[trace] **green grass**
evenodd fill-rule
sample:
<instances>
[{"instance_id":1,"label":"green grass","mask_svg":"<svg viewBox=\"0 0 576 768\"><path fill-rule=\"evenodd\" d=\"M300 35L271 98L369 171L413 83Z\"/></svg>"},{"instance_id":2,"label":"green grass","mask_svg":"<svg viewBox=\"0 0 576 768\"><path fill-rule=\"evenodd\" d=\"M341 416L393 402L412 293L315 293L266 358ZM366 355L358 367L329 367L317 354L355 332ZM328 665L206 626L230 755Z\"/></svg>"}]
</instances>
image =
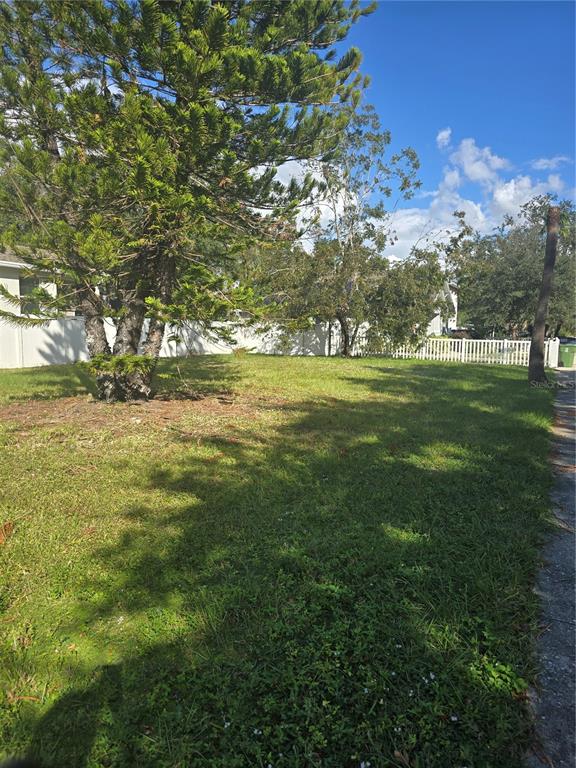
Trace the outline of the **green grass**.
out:
<instances>
[{"instance_id":1,"label":"green grass","mask_svg":"<svg viewBox=\"0 0 576 768\"><path fill-rule=\"evenodd\" d=\"M0 369L0 405L15 401L29 398L40 399L51 399L68 396L85 395L95 391L88 375L80 365L69 364L27 369Z\"/></svg>"},{"instance_id":2,"label":"green grass","mask_svg":"<svg viewBox=\"0 0 576 768\"><path fill-rule=\"evenodd\" d=\"M84 378L74 366L0 373L4 414L15 414L0 433L1 522L14 522L14 532L0 548L1 672L3 687L0 741L6 754L33 753L50 766L82 767L349 768L370 764L374 768L516 768L531 737L525 690L534 673L532 655L537 613L532 587L548 513L550 392L527 387L525 369L407 361L232 357L196 358L179 364L180 376L212 396L200 401L106 406L87 402ZM14 405L15 399L79 394L78 411L59 409L59 400ZM167 387L178 363L164 362L159 376ZM38 423L42 408L61 415Z\"/></svg>"}]
</instances>

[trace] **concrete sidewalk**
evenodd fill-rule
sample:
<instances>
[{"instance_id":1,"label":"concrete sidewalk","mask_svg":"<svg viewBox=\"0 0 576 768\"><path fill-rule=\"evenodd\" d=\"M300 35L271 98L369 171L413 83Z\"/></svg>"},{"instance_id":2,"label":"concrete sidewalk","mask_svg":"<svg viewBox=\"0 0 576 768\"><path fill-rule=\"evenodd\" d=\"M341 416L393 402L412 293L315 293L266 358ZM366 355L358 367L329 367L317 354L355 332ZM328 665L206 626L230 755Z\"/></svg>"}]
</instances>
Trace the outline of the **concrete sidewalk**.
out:
<instances>
[{"instance_id":1,"label":"concrete sidewalk","mask_svg":"<svg viewBox=\"0 0 576 768\"><path fill-rule=\"evenodd\" d=\"M540 672L533 696L536 736L534 751L527 759L527 768L574 768L576 764L576 626L575 603L575 508L576 486L575 481L576 369L561 370L557 374L556 382L558 387L555 405L555 420L552 456L554 483L551 496L554 514L558 525L557 532L548 540L543 551L543 565L538 578L536 590L541 599L542 631L537 643Z\"/></svg>"}]
</instances>

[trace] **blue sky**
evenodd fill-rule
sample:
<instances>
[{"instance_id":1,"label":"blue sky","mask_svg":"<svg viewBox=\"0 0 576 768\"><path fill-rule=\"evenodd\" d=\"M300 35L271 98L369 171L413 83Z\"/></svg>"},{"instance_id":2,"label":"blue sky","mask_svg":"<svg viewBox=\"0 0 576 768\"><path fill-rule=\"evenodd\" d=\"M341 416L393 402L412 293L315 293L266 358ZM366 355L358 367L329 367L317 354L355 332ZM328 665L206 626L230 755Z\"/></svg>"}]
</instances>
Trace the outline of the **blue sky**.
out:
<instances>
[{"instance_id":1,"label":"blue sky","mask_svg":"<svg viewBox=\"0 0 576 768\"><path fill-rule=\"evenodd\" d=\"M469 222L487 232L507 213L514 213L521 203L538 193L555 192L561 197L574 196L575 122L575 5L570 2L512 0L508 2L381 0L375 13L357 22L344 43L357 46L363 53L362 71L372 77L367 99L376 107L384 126L392 131L393 147L414 146L421 160L422 195L400 205L393 223L401 239L401 255L405 254L415 239L428 231L448 225L455 208L466 209Z\"/></svg>"}]
</instances>

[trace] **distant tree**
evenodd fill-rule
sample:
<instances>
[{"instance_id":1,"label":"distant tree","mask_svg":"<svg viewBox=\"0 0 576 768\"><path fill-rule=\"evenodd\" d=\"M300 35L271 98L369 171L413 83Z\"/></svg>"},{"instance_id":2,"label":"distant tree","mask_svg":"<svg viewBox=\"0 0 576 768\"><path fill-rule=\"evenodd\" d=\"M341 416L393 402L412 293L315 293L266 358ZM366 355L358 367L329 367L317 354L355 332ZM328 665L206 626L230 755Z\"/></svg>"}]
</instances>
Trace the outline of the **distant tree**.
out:
<instances>
[{"instance_id":1,"label":"distant tree","mask_svg":"<svg viewBox=\"0 0 576 768\"><path fill-rule=\"evenodd\" d=\"M338 325L341 332L341 355L351 355L359 331L363 324L375 320L372 335L386 333L386 327L394 327L394 337L409 336L420 323L406 310L410 301L402 285L404 279L410 282L425 261L433 257L421 254L407 265L392 265L383 256L384 247L394 240L384 202L397 187L401 196L408 199L419 184L415 177L419 166L415 152L408 147L388 159L384 156L391 140L389 132L382 129L374 109L368 106L358 110L341 135L337 151L328 159L306 164L318 183L313 197L307 201L303 243L284 251L284 259L274 256L276 269L266 254L256 260L257 270L252 276L261 291L276 298L278 315L285 320L292 320L291 327L321 320ZM407 300L405 308L396 299L404 293ZM425 316L431 311L424 301L420 306ZM430 286L423 286L422 299ZM432 293L437 293L438 287L436 283ZM384 297L389 304L383 307Z\"/></svg>"},{"instance_id":2,"label":"distant tree","mask_svg":"<svg viewBox=\"0 0 576 768\"><path fill-rule=\"evenodd\" d=\"M463 243L453 258L459 299L459 313L462 322L472 324L482 336L505 336L516 338L519 334L529 332L534 318L541 280L545 238L545 221L548 208L553 201L548 195L533 199L523 206L517 217L508 217L494 235L476 235ZM576 217L574 206L568 201L560 202L561 226L555 275L548 311L547 331L550 336L575 332L574 286L576 282Z\"/></svg>"},{"instance_id":3,"label":"distant tree","mask_svg":"<svg viewBox=\"0 0 576 768\"><path fill-rule=\"evenodd\" d=\"M319 321L338 325L341 330L341 353L346 356L351 354L361 324L368 320L370 301L387 269L387 262L378 256L371 256L367 248L356 248L354 253L343 259L337 241L326 238L316 240L311 252L298 244L284 250L283 259L269 253L259 259L258 268L251 273L258 292L265 296L270 303L268 316L274 319L289 332L299 329L304 329Z\"/></svg>"},{"instance_id":4,"label":"distant tree","mask_svg":"<svg viewBox=\"0 0 576 768\"><path fill-rule=\"evenodd\" d=\"M73 307L80 310L85 320L87 344L97 370L100 397L110 400L149 397L153 369L168 322L221 319L237 309L250 309L254 296L236 284L237 253L254 238L282 236L283 221L294 215L297 203L310 195L310 179L284 186L275 179L277 166L286 161L325 157L334 151L364 82L357 72L361 54L353 48L336 61L334 47L359 17L373 10L355 0L265 0L177 0L18 0L0 3L0 105L0 236L3 244L19 252L30 265L30 275L47 276L59 286L57 299L37 288L35 310L45 320ZM104 331L104 317L114 318L117 337L111 350ZM35 318L4 312L4 320L36 322ZM145 358L137 357L142 342Z\"/></svg>"},{"instance_id":5,"label":"distant tree","mask_svg":"<svg viewBox=\"0 0 576 768\"><path fill-rule=\"evenodd\" d=\"M366 259L361 265L355 291L346 296L350 322L340 326L342 332L340 354L351 355L361 328L367 350L378 353L398 344L416 344L422 339L432 318L437 311L448 311L443 294L446 278L439 251L432 250L416 250L405 260L392 262L381 256ZM316 243L313 251L307 251L299 245L272 246L274 254L258 251L251 260L251 277L258 292L266 296L268 304L265 316L276 321L289 334L297 330L307 329L318 322L339 325L338 313L342 301L341 278L338 268L338 247L334 241L322 240Z\"/></svg>"},{"instance_id":6,"label":"distant tree","mask_svg":"<svg viewBox=\"0 0 576 768\"><path fill-rule=\"evenodd\" d=\"M415 346L425 338L430 321L438 311L445 317L450 314L444 289L447 283L446 274L442 264L441 251L430 249L414 249L408 259L387 265L385 272L369 299L369 326L366 333L367 349L373 353L384 352L387 348L405 344Z\"/></svg>"},{"instance_id":7,"label":"distant tree","mask_svg":"<svg viewBox=\"0 0 576 768\"><path fill-rule=\"evenodd\" d=\"M385 155L391 141L390 131L382 129L379 118L371 105L357 111L342 135L337 153L330 161L312 163L313 171L321 180L315 203L309 235L315 242L314 252L318 257L318 282L322 287L325 300L329 298L333 317L340 326L342 343L341 354L347 356L351 354L360 325L368 320L370 298L374 293L381 278L383 269L382 252L391 238L389 218L383 201L391 196L395 187L406 200L420 184L415 177L420 164L413 149L407 148L387 159Z\"/></svg>"}]
</instances>

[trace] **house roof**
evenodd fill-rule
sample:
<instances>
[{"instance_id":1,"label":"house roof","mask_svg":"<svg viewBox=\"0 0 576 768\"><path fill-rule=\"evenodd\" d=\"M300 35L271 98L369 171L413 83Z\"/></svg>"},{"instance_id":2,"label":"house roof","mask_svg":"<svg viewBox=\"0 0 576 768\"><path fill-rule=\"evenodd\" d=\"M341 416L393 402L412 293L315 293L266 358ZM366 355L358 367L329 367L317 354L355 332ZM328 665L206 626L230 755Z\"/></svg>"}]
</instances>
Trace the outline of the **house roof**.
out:
<instances>
[{"instance_id":1,"label":"house roof","mask_svg":"<svg viewBox=\"0 0 576 768\"><path fill-rule=\"evenodd\" d=\"M26 266L26 264L21 256L8 249L4 250L5 251L0 250L0 266L6 267L10 267L19 268Z\"/></svg>"},{"instance_id":2,"label":"house roof","mask_svg":"<svg viewBox=\"0 0 576 768\"><path fill-rule=\"evenodd\" d=\"M4 262L8 262L18 264L22 264L23 260L21 256L8 249L4 250L0 250L0 261Z\"/></svg>"}]
</instances>

